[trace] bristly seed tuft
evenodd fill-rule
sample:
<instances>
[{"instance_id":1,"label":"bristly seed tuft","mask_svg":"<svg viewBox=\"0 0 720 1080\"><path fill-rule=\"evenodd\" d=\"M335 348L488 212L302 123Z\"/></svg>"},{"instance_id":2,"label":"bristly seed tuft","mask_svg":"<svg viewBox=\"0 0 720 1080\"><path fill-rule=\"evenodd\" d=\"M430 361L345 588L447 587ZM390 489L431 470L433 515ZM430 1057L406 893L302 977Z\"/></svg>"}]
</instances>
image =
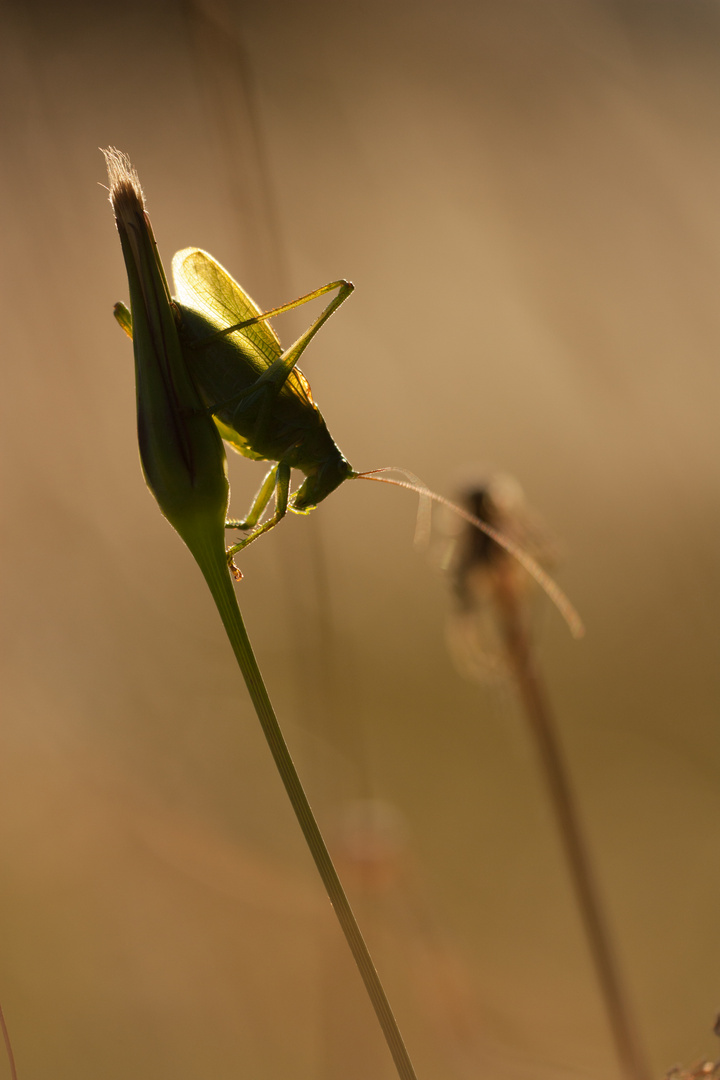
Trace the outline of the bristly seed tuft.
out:
<instances>
[{"instance_id":1,"label":"bristly seed tuft","mask_svg":"<svg viewBox=\"0 0 720 1080\"><path fill-rule=\"evenodd\" d=\"M125 154L113 147L101 150L104 155L110 181L110 200L117 218L126 218L140 211L142 214L145 210L145 200L139 178L129 159Z\"/></svg>"}]
</instances>

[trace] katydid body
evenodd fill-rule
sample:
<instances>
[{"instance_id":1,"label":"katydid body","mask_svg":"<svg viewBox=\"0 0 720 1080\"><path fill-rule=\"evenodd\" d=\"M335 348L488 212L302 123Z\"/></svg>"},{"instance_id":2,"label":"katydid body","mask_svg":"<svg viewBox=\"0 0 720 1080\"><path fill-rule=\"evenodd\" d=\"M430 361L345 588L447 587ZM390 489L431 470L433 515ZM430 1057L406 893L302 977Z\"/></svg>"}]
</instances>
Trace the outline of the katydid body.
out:
<instances>
[{"instance_id":1,"label":"katydid body","mask_svg":"<svg viewBox=\"0 0 720 1080\"><path fill-rule=\"evenodd\" d=\"M276 462L264 480L245 519L227 521L227 527L248 530L250 534L228 549L228 559L279 522L288 510L305 515L347 479L356 474L335 443L314 400L308 382L296 364L300 355L326 320L354 289L348 281L333 282L298 300L264 314L220 264L200 249L190 248L177 253L172 262L176 294L174 299L181 345L189 370L224 440L238 452L251 459ZM339 292L309 329L285 352L267 319L335 289ZM291 468L302 471L307 479L292 496L289 491ZM116 310L118 321L131 334L130 313ZM274 493L275 513L260 526L259 522Z\"/></svg>"},{"instance_id":2,"label":"katydid body","mask_svg":"<svg viewBox=\"0 0 720 1080\"><path fill-rule=\"evenodd\" d=\"M267 475L245 520L228 522L228 526L252 531L228 551L230 557L279 522L288 510L306 514L354 473L332 438L297 362L311 339L336 308L345 300L354 287L345 281L335 282L273 312L278 314L336 288L337 295L305 333L285 352L265 315L230 275L206 252L190 248L177 253L172 262L180 322L180 339L190 370L224 440L248 458L278 462ZM293 467L303 472L307 478L295 494L289 495L290 471ZM274 492L275 512L262 526L258 523Z\"/></svg>"}]
</instances>

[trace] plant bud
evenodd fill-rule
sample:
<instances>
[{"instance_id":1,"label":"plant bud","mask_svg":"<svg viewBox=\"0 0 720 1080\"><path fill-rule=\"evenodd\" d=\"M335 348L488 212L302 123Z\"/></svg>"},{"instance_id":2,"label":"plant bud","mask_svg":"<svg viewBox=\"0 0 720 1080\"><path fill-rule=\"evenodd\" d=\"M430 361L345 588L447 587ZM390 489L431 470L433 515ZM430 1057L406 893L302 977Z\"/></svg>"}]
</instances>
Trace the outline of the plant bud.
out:
<instances>
[{"instance_id":1,"label":"plant bud","mask_svg":"<svg viewBox=\"0 0 720 1080\"><path fill-rule=\"evenodd\" d=\"M224 447L218 432L195 387L180 346L175 314L136 172L125 155L112 148L104 151L110 180L110 196L121 241L129 282L136 377L138 435L141 462L146 481L162 512L195 555L198 545L203 549L220 542L224 553L224 527L229 495Z\"/></svg>"}]
</instances>

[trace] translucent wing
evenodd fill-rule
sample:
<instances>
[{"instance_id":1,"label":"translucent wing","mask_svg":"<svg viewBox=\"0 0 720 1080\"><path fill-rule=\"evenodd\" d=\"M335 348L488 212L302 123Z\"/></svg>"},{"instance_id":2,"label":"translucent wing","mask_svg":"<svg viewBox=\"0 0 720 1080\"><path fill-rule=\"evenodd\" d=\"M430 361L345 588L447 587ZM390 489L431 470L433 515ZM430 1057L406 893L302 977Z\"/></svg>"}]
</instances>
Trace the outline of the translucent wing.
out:
<instances>
[{"instance_id":1,"label":"translucent wing","mask_svg":"<svg viewBox=\"0 0 720 1080\"><path fill-rule=\"evenodd\" d=\"M198 312L221 329L260 315L261 310L242 288L212 256L199 248L186 248L176 253L171 264L177 301ZM251 348L246 358L261 368L268 367L282 354L282 346L269 322L257 322L238 331L229 337L241 336ZM312 405L313 401L309 384L299 368L295 367L283 388L283 395L291 394Z\"/></svg>"},{"instance_id":2,"label":"translucent wing","mask_svg":"<svg viewBox=\"0 0 720 1080\"><path fill-rule=\"evenodd\" d=\"M194 309L224 327L261 315L261 310L242 288L212 256L198 248L188 248L177 252L173 259L172 269L177 299L183 304ZM242 329L241 334L258 349L269 365L281 355L282 349L279 339L268 322L258 322Z\"/></svg>"}]
</instances>

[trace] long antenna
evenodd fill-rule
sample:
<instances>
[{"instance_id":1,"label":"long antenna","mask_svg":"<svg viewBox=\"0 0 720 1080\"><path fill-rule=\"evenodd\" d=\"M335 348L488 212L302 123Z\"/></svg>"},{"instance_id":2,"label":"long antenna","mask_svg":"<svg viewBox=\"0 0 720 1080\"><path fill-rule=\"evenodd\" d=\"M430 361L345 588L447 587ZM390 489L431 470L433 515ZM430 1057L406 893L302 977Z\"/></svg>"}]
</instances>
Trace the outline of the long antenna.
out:
<instances>
[{"instance_id":1,"label":"long antenna","mask_svg":"<svg viewBox=\"0 0 720 1080\"><path fill-rule=\"evenodd\" d=\"M549 574L518 544L463 508L430 489L411 473L402 468L393 466L354 474L350 479L365 479L390 484L413 492L423 497L445 506L464 520L486 535L517 560L544 591L565 621L573 637L578 640L584 636L585 630L580 616L566 595ZM378 475L390 471L399 472L410 479L404 481Z\"/></svg>"}]
</instances>

